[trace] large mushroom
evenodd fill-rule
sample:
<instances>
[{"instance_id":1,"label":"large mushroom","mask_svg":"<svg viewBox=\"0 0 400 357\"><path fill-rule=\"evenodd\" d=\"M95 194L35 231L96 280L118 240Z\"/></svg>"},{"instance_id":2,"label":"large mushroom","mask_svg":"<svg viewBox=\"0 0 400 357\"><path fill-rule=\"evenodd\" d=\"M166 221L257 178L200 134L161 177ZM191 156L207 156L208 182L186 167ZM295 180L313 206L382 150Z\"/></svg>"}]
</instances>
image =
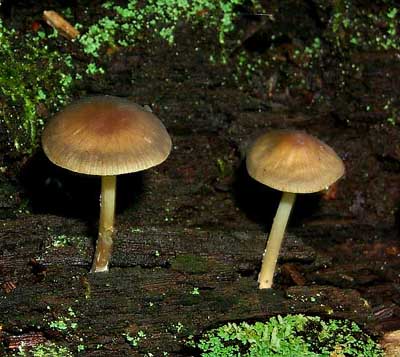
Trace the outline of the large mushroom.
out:
<instances>
[{"instance_id":1,"label":"large mushroom","mask_svg":"<svg viewBox=\"0 0 400 357\"><path fill-rule=\"evenodd\" d=\"M246 166L250 176L263 184L283 192L281 200L276 213L263 257L261 270L258 277L259 289L272 288L274 273L281 245L288 220L297 193L310 193L322 191L342 177L345 171L344 164L332 148L316 138L302 131L277 130L269 132L256 139L247 152Z\"/></svg>"},{"instance_id":2,"label":"large mushroom","mask_svg":"<svg viewBox=\"0 0 400 357\"><path fill-rule=\"evenodd\" d=\"M82 99L72 104L61 111L48 123L43 132L42 143L45 154L56 165L78 173L102 176L99 233L91 272L100 272L107 271L111 254L114 231L114 220L116 185L116 175L140 171L162 163L169 155L172 145L170 137L162 123L155 115L129 100L111 96L99 96Z\"/></svg>"}]
</instances>

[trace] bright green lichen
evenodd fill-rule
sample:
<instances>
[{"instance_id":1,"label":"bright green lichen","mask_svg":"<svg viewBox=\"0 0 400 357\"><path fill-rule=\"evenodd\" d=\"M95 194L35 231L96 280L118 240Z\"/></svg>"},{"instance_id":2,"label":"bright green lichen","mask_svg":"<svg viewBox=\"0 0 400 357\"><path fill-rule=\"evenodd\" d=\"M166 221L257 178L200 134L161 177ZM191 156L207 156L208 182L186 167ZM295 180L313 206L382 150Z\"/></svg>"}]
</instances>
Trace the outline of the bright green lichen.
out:
<instances>
[{"instance_id":1,"label":"bright green lichen","mask_svg":"<svg viewBox=\"0 0 400 357\"><path fill-rule=\"evenodd\" d=\"M378 357L384 355L380 347L353 322L336 320L323 321L318 317L307 317L303 315L289 315L283 318L279 316L271 318L267 323L258 322L251 324L244 322L240 324L231 323L205 333L197 344L191 340L190 345L200 350L203 357L233 357L246 356L250 357L265 356L279 356L284 357L293 356L312 357L349 356Z\"/></svg>"}]
</instances>

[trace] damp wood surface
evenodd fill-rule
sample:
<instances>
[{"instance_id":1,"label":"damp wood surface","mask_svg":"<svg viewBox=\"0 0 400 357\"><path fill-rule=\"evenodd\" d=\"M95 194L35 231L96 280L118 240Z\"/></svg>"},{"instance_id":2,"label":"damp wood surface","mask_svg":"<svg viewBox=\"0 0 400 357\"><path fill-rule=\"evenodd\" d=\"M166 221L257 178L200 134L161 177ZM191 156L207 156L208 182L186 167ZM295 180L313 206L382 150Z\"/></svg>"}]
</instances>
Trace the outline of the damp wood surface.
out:
<instances>
[{"instance_id":1,"label":"damp wood surface","mask_svg":"<svg viewBox=\"0 0 400 357\"><path fill-rule=\"evenodd\" d=\"M172 154L163 164L143 173L119 176L117 186L116 239L109 273L89 274L97 233L100 179L73 174L50 163L39 147L30 157L20 157L10 150L8 132L0 120L0 356L16 353L23 342L27 347L49 342L68 347L79 356L141 356L151 353L155 356L193 356L197 353L184 344L190 335L197 337L206 330L233 321L265 321L271 316L301 313L329 318L347 318L355 321L377 339L385 332L400 330L400 250L399 227L400 183L400 126L388 123L387 117L398 115L400 61L398 51L356 51L342 64L342 59L330 56L318 67L294 62L290 55L299 46L311 45L314 37L321 37L329 20L324 11L318 12L317 2L271 1L267 4L278 21L253 17L240 21L242 35L239 48L263 60L273 56L279 59L277 65L255 75L249 83L245 78L234 80L234 67L208 60L220 46L210 34L182 22L176 34L176 46L158 41L122 49L105 57L105 75L81 81L70 95L75 99L89 95L108 94L130 99L141 105L148 105L167 127L173 142ZM292 213L280 257L273 291L257 290L257 276L267 237L281 194L260 184L248 177L245 165L246 148L256 136L273 129L302 129L331 145L345 163L346 174L331 191L313 195L299 195ZM1 9L5 19L22 33L31 32L33 23L43 15L43 2L5 1ZM97 16L104 15L100 2L76 2L75 22L90 24L93 9ZM85 58L72 45L57 41L52 45L74 56L86 66ZM264 52L265 39L276 35L279 30L291 36L278 36L272 53ZM292 87L290 81L295 73L306 80L304 87ZM49 0L45 5L62 13L61 2ZM367 2L359 10L376 9L376 4ZM342 66L358 70L343 73ZM138 338L136 347L126 338ZM79 345L86 347L79 355L76 351ZM252 38L261 42L248 46ZM44 108L49 120L50 108Z\"/></svg>"},{"instance_id":2,"label":"damp wood surface","mask_svg":"<svg viewBox=\"0 0 400 357\"><path fill-rule=\"evenodd\" d=\"M394 255L399 248L391 233L376 237L379 232L369 225L348 226L333 221L334 233L327 221L322 226L317 223L287 233L281 254L276 289L259 291L256 278L266 237L263 232L253 230L231 231L158 227L119 227L109 273L89 274L94 238L87 235L87 224L79 220L55 216L37 215L1 221L0 258L1 284L0 299L1 341L10 347L19 346L16 341L25 339L62 341L73 347L82 342L86 346L85 355L91 356L160 354L165 351L177 356L189 356L196 353L184 344L190 334L196 336L208 328L216 327L229 321L265 321L269 316L303 313L330 318L347 318L355 321L374 334L378 333L384 323L399 325L393 301L397 277L392 275L399 267ZM129 346L123 334L135 335L142 330L146 335L136 347ZM318 241L327 237L335 242L336 248L331 246L324 251L317 249ZM66 322L66 329L57 329L57 320ZM347 248L350 240L352 244L352 261ZM379 314L385 308L386 312L383 317ZM389 290L391 299L385 299Z\"/></svg>"}]
</instances>

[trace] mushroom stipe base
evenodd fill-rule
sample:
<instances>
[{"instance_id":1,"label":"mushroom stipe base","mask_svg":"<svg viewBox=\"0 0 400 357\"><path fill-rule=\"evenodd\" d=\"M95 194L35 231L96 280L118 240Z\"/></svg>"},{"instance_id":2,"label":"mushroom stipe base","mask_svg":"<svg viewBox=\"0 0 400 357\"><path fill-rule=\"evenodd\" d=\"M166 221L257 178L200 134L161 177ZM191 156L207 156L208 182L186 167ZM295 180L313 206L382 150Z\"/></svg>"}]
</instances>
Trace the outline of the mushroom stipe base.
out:
<instances>
[{"instance_id":1,"label":"mushroom stipe base","mask_svg":"<svg viewBox=\"0 0 400 357\"><path fill-rule=\"evenodd\" d=\"M280 249L284 236L285 229L293 206L295 201L296 193L283 192L271 230L263 257L261 270L258 277L259 289L267 289L272 287L273 278Z\"/></svg>"},{"instance_id":2,"label":"mushroom stipe base","mask_svg":"<svg viewBox=\"0 0 400 357\"><path fill-rule=\"evenodd\" d=\"M103 272L108 271L108 267L110 258L111 257L114 232L115 199L116 195L116 176L102 176L100 207L100 212L99 233L91 272Z\"/></svg>"}]
</instances>

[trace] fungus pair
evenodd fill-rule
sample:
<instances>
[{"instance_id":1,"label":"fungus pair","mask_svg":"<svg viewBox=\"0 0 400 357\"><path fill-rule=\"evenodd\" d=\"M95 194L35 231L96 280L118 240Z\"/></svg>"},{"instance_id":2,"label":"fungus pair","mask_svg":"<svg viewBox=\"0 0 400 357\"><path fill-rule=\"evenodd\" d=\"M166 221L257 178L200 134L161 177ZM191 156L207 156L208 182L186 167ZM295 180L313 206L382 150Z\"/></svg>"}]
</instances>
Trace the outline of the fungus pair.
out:
<instances>
[{"instance_id":1,"label":"fungus pair","mask_svg":"<svg viewBox=\"0 0 400 357\"><path fill-rule=\"evenodd\" d=\"M111 255L114 232L114 219L116 188L116 175L140 171L160 164L168 157L172 145L170 137L161 121L152 113L125 99L109 96L101 96L83 99L69 106L55 116L47 125L42 136L43 151L54 164L78 173L101 176L101 192L99 233L91 271L96 272L107 271ZM254 179L283 193L270 233L258 280L260 289L271 288L276 264L288 219L297 193L309 193L321 191L339 179L344 173L344 164L328 145L301 131L274 131L259 137L250 148L246 161L248 172Z\"/></svg>"},{"instance_id":2,"label":"fungus pair","mask_svg":"<svg viewBox=\"0 0 400 357\"><path fill-rule=\"evenodd\" d=\"M301 131L292 131L279 130L269 132L259 137L252 145L247 153L246 166L251 177L267 186L283 192L271 230L263 257L262 264L258 279L260 289L271 288L275 269L289 216L297 193L312 193L322 191L343 176L345 169L342 161L330 147L316 138Z\"/></svg>"},{"instance_id":3,"label":"fungus pair","mask_svg":"<svg viewBox=\"0 0 400 357\"><path fill-rule=\"evenodd\" d=\"M100 96L83 99L67 107L56 115L47 125L42 136L42 144L45 153L54 164L78 173L101 176L101 192L99 232L91 272L107 272L112 249L114 230L114 219L116 188L116 175L140 171L160 164L168 157L172 145L170 137L161 121L153 114L128 100L111 96Z\"/></svg>"}]
</instances>

